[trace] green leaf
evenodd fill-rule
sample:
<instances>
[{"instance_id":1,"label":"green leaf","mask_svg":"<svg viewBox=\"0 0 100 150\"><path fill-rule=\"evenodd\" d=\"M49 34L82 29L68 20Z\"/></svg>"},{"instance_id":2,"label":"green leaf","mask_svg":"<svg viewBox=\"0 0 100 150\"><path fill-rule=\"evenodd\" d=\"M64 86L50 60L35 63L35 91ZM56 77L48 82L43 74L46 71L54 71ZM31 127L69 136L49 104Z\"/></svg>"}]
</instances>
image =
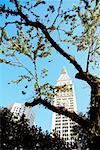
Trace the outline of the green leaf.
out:
<instances>
[{"instance_id":1,"label":"green leaf","mask_svg":"<svg viewBox=\"0 0 100 150\"><path fill-rule=\"evenodd\" d=\"M34 86L36 91L38 91L39 87L37 82L35 82Z\"/></svg>"},{"instance_id":2,"label":"green leaf","mask_svg":"<svg viewBox=\"0 0 100 150\"><path fill-rule=\"evenodd\" d=\"M96 54L99 55L100 55L100 51L96 51Z\"/></svg>"}]
</instances>

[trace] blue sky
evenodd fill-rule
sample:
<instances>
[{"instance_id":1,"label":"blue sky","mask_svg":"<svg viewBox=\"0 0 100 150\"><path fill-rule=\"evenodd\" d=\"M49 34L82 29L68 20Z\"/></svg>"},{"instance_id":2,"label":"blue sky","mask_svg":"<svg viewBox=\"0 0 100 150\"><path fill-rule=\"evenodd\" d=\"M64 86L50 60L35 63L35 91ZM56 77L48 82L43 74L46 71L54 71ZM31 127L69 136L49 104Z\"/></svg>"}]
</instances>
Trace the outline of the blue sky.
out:
<instances>
[{"instance_id":1,"label":"blue sky","mask_svg":"<svg viewBox=\"0 0 100 150\"><path fill-rule=\"evenodd\" d=\"M43 65L48 67L49 71L49 75L48 76L45 80L48 82L49 82L54 85L55 85L58 78L63 67L65 67L67 70L69 75L73 81L73 82L75 89L76 98L78 110L78 112L83 112L84 114L87 110L88 105L89 106L90 93L90 89L88 85L83 81L81 81L77 79L75 79L75 74L77 73L74 67L64 58L57 52L54 49L52 57L53 61L49 64L48 65L44 62L43 64L39 64L39 65ZM28 88L29 95L27 95L27 97L22 95L21 92L23 88L25 85L25 83L20 83L18 86L14 84L7 84L13 79L17 79L18 75L21 73L23 73L23 70L9 66L4 64L0 64L0 104L1 108L2 106L5 107L15 102L25 103L32 95L31 91L32 87L32 85L31 84L29 90ZM38 126L41 126L44 131L47 130L51 131L52 112L46 109L45 110L43 106L37 106L33 108L33 110L35 113L35 121ZM77 57L78 62L84 67L83 63L84 64L85 63L87 55L87 52L78 52L78 53L74 51L74 52L72 51L73 56ZM68 4L69 6L72 5L73 1L68 0L69 4ZM30 65L28 61L26 63L25 61L26 59L22 57L24 60L25 64ZM5 2L7 1L2 1ZM12 31L13 33L13 28ZM56 0L55 1L56 3ZM75 3L75 0L74 1Z\"/></svg>"}]
</instances>

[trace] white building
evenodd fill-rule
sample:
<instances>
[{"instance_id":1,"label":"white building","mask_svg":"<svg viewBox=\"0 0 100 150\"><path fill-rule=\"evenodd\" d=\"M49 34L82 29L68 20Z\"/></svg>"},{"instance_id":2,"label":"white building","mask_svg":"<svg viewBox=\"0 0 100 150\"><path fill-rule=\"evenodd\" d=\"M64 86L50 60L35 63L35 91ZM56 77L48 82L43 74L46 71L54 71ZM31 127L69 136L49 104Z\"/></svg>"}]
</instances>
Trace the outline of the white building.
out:
<instances>
[{"instance_id":1,"label":"white building","mask_svg":"<svg viewBox=\"0 0 100 150\"><path fill-rule=\"evenodd\" d=\"M16 119L18 119L24 114L25 114L25 118L28 119L29 124L30 126L34 125L34 116L35 116L32 110L32 108L27 107L23 104L19 103L15 103L12 105L7 109L11 109L9 110L14 114L12 115L16 117Z\"/></svg>"},{"instance_id":2,"label":"white building","mask_svg":"<svg viewBox=\"0 0 100 150\"><path fill-rule=\"evenodd\" d=\"M61 91L55 96L54 101L54 105L57 106L62 106L66 108L70 111L75 111L75 112L77 111L76 102L75 96L74 87L72 83L72 81L68 75L66 69L64 68L61 72L60 77L58 78L56 86L64 85L68 86L67 87L66 91L62 91L61 93ZM60 137L64 139L68 145L74 142L75 136L75 134L73 132L73 126L75 125L75 121L74 123L70 118L63 116L65 115L60 115L56 113L53 112L52 121L52 130L56 130L57 133L59 133Z\"/></svg>"}]
</instances>

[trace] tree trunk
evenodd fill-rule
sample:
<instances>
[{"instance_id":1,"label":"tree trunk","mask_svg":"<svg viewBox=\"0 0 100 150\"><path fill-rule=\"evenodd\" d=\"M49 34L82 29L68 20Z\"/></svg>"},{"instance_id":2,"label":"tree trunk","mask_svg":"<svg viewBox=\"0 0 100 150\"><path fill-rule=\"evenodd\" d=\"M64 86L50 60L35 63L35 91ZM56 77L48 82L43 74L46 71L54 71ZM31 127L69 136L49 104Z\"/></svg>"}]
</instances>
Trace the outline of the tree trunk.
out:
<instances>
[{"instance_id":1,"label":"tree trunk","mask_svg":"<svg viewBox=\"0 0 100 150\"><path fill-rule=\"evenodd\" d=\"M91 86L91 98L90 107L89 116L91 121L92 127L92 132L94 133L93 137L91 137L92 140L90 146L90 150L99 150L100 148L100 82L98 82L94 84Z\"/></svg>"},{"instance_id":2,"label":"tree trunk","mask_svg":"<svg viewBox=\"0 0 100 150\"><path fill-rule=\"evenodd\" d=\"M91 95L90 110L90 119L93 123L93 125L94 123L96 128L97 126L100 127L100 83L96 83L98 84L93 85L91 91Z\"/></svg>"}]
</instances>

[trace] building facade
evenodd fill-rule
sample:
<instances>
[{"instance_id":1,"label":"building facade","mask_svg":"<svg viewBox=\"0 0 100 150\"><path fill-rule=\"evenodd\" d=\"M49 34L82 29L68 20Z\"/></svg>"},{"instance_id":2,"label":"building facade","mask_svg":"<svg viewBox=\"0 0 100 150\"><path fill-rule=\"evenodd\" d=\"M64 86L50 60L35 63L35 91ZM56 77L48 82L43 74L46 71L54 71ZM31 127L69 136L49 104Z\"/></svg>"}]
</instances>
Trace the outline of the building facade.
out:
<instances>
[{"instance_id":1,"label":"building facade","mask_svg":"<svg viewBox=\"0 0 100 150\"><path fill-rule=\"evenodd\" d=\"M56 86L59 86L66 85L66 90L62 91L59 91L55 97L54 100L54 105L57 106L61 106L66 108L70 111L72 111L76 112L77 110L75 95L74 87L72 81L68 75L66 69L64 68L61 72L60 77L58 78ZM56 113L53 112L52 119L52 130L56 131L60 136L60 137L64 139L67 145L70 145L74 143L75 139L75 135L73 131L73 127L75 124L76 123L69 118L64 116L65 115L60 115Z\"/></svg>"},{"instance_id":2,"label":"building facade","mask_svg":"<svg viewBox=\"0 0 100 150\"><path fill-rule=\"evenodd\" d=\"M28 122L30 126L34 125L34 118L35 116L32 110L32 108L27 107L23 104L19 103L15 103L9 107L10 111L14 114L12 115L16 117L16 119L18 119L24 114L25 114L25 118L28 119Z\"/></svg>"}]
</instances>

